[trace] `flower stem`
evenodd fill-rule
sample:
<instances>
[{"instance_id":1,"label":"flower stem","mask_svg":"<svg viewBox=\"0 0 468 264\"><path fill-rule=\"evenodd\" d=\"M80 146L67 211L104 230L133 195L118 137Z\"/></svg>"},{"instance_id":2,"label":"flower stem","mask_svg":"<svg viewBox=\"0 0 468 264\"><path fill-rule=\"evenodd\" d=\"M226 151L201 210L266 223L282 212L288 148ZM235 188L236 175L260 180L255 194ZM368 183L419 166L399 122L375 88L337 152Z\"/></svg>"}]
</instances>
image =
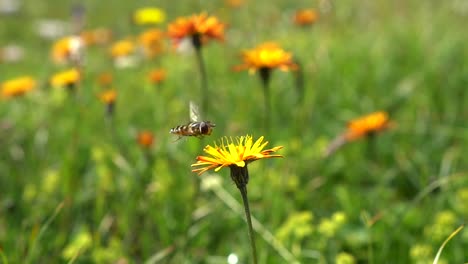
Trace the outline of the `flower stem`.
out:
<instances>
[{"instance_id":1,"label":"flower stem","mask_svg":"<svg viewBox=\"0 0 468 264\"><path fill-rule=\"evenodd\" d=\"M260 68L260 76L262 83L264 95L264 102L265 108L264 106L265 116L265 128L268 133L270 129L270 86L269 88L271 73L271 69L269 68Z\"/></svg>"},{"instance_id":2,"label":"flower stem","mask_svg":"<svg viewBox=\"0 0 468 264\"><path fill-rule=\"evenodd\" d=\"M254 232L252 224L251 216L250 211L249 204L247 196L247 187L248 186L244 185L239 187L241 194L244 206L247 224L248 224L248 229L252 254L253 262L255 264L257 264L257 254L256 250Z\"/></svg>"},{"instance_id":3,"label":"flower stem","mask_svg":"<svg viewBox=\"0 0 468 264\"><path fill-rule=\"evenodd\" d=\"M201 93L202 95L201 110L203 114L206 114L208 110L207 108L208 104L208 91L207 76L204 62L202 54L202 50L201 46L195 46L197 61L198 67L200 72L201 84Z\"/></svg>"}]
</instances>

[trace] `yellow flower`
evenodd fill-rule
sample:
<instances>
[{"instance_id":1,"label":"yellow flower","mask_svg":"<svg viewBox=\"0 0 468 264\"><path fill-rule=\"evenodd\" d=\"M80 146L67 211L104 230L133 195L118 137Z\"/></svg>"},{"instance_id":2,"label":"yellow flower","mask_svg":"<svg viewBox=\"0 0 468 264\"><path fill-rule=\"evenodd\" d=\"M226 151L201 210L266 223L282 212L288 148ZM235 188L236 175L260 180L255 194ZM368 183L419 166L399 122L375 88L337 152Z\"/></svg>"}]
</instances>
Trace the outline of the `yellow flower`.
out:
<instances>
[{"instance_id":1,"label":"yellow flower","mask_svg":"<svg viewBox=\"0 0 468 264\"><path fill-rule=\"evenodd\" d=\"M133 19L134 23L138 25L142 25L159 24L165 21L166 16L165 12L161 9L157 8L152 8L148 7L146 8L141 8L136 10L133 15Z\"/></svg>"},{"instance_id":2,"label":"yellow flower","mask_svg":"<svg viewBox=\"0 0 468 264\"><path fill-rule=\"evenodd\" d=\"M79 62L83 54L84 43L81 37L77 36L71 36L60 39L53 44L51 52L51 56L54 62L58 64L63 64L69 62Z\"/></svg>"},{"instance_id":3,"label":"yellow flower","mask_svg":"<svg viewBox=\"0 0 468 264\"><path fill-rule=\"evenodd\" d=\"M98 28L93 30L83 31L80 35L80 36L86 46L97 45L107 44L112 38L112 32L110 29L104 28Z\"/></svg>"},{"instance_id":4,"label":"yellow flower","mask_svg":"<svg viewBox=\"0 0 468 264\"><path fill-rule=\"evenodd\" d=\"M307 26L312 24L316 22L317 21L319 17L317 11L313 9L304 9L302 10L298 10L294 15L293 20L296 25L303 26Z\"/></svg>"},{"instance_id":5,"label":"yellow flower","mask_svg":"<svg viewBox=\"0 0 468 264\"><path fill-rule=\"evenodd\" d=\"M7 98L24 95L25 94L34 89L36 85L36 81L32 78L28 76L25 76L21 77L9 80L1 84L1 94L3 98Z\"/></svg>"},{"instance_id":6,"label":"yellow flower","mask_svg":"<svg viewBox=\"0 0 468 264\"><path fill-rule=\"evenodd\" d=\"M271 149L263 150L268 143L268 141L263 142L264 136L260 137L254 144L251 136L240 136L236 141L227 138L220 141L220 146L215 145L214 147L207 145L203 151L212 156L197 156L197 162L191 166L194 167L200 167L192 170L200 175L211 169L218 171L224 167L244 167L249 163L264 158L283 157L280 155L272 155L272 153L284 147L280 146Z\"/></svg>"},{"instance_id":7,"label":"yellow flower","mask_svg":"<svg viewBox=\"0 0 468 264\"><path fill-rule=\"evenodd\" d=\"M292 58L292 54L283 50L277 43L271 42L267 42L259 45L253 49L244 51L242 55L244 64L235 67L235 70L241 70L248 69L251 74L258 70L267 69L272 69L277 68L284 71L287 71L291 69L296 69L297 65L293 62Z\"/></svg>"},{"instance_id":8,"label":"yellow flower","mask_svg":"<svg viewBox=\"0 0 468 264\"><path fill-rule=\"evenodd\" d=\"M346 140L351 141L349 140L354 140L372 133L378 132L388 128L391 124L389 117L387 113L382 111L378 111L380 112L375 112L365 116L353 120L348 123L348 128L344 135Z\"/></svg>"},{"instance_id":9,"label":"yellow flower","mask_svg":"<svg viewBox=\"0 0 468 264\"><path fill-rule=\"evenodd\" d=\"M224 29L225 25L219 21L217 17L213 16L209 16L205 13L200 14L195 14L190 17L183 17L177 18L174 22L170 24L168 28L168 32L169 36L173 39L175 46L183 39L187 37L192 38L193 43L195 47L199 47L203 43L210 39L224 40Z\"/></svg>"},{"instance_id":10,"label":"yellow flower","mask_svg":"<svg viewBox=\"0 0 468 264\"><path fill-rule=\"evenodd\" d=\"M53 87L71 87L75 85L79 82L81 78L81 74L79 70L75 68L72 68L72 69L64 71L57 73L51 78L50 82Z\"/></svg>"},{"instance_id":11,"label":"yellow flower","mask_svg":"<svg viewBox=\"0 0 468 264\"><path fill-rule=\"evenodd\" d=\"M145 56L151 58L160 53L163 49L163 43L162 41L165 35L165 33L158 29L151 29L146 31L145 31L139 35L138 40L139 43L143 50Z\"/></svg>"},{"instance_id":12,"label":"yellow flower","mask_svg":"<svg viewBox=\"0 0 468 264\"><path fill-rule=\"evenodd\" d=\"M99 99L105 104L113 104L115 101L117 96L117 92L115 90L111 89L106 91L105 91L100 94L99 95Z\"/></svg>"},{"instance_id":13,"label":"yellow flower","mask_svg":"<svg viewBox=\"0 0 468 264\"><path fill-rule=\"evenodd\" d=\"M110 53L113 58L123 57L131 55L134 51L135 48L134 43L133 41L129 40L120 40L112 45L110 49Z\"/></svg>"}]
</instances>

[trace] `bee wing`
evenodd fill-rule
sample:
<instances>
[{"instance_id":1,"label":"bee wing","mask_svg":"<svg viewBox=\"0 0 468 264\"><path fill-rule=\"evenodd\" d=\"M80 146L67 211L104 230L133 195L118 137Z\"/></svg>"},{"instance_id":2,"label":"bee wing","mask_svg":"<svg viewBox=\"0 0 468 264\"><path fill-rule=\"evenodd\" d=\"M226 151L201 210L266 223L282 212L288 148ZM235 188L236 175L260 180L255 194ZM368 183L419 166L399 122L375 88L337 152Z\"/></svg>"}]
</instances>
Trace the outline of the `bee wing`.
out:
<instances>
[{"instance_id":1,"label":"bee wing","mask_svg":"<svg viewBox=\"0 0 468 264\"><path fill-rule=\"evenodd\" d=\"M190 110L190 121L193 122L200 122L201 120L199 110L197 105L192 101L191 100L189 104Z\"/></svg>"}]
</instances>

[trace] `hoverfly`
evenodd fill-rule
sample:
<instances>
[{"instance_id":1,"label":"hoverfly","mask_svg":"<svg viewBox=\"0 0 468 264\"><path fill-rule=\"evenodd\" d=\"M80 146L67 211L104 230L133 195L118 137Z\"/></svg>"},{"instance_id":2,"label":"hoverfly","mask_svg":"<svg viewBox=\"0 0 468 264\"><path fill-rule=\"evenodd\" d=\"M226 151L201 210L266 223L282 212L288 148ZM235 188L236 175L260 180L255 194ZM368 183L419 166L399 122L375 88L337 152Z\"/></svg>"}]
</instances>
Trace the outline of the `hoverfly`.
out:
<instances>
[{"instance_id":1,"label":"hoverfly","mask_svg":"<svg viewBox=\"0 0 468 264\"><path fill-rule=\"evenodd\" d=\"M216 125L210 121L201 121L200 115L198 110L198 106L194 102L190 101L189 108L190 106L190 122L184 125L180 125L175 127L170 130L170 133L180 136L176 141L185 136L192 136L202 138L206 135L210 135L213 129Z\"/></svg>"}]
</instances>

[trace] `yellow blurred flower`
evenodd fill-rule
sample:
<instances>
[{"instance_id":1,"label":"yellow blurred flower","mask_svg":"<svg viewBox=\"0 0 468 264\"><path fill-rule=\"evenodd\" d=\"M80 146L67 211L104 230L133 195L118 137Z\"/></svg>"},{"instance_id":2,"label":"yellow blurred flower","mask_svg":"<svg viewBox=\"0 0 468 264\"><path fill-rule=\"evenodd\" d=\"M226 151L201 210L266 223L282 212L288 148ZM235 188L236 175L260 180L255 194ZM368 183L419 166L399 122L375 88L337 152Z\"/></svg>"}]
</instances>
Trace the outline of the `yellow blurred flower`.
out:
<instances>
[{"instance_id":1,"label":"yellow blurred flower","mask_svg":"<svg viewBox=\"0 0 468 264\"><path fill-rule=\"evenodd\" d=\"M211 156L197 156L197 162L191 166L194 167L200 167L192 170L200 175L211 169L218 171L224 167L244 167L249 163L261 159L266 158L283 157L280 155L271 154L283 148L282 146L275 147L271 149L263 150L268 143L268 141L263 142L264 136L260 137L254 144L252 136L239 136L236 141L227 138L220 140L220 146L215 145L214 147L207 145L204 149L204 151Z\"/></svg>"},{"instance_id":2,"label":"yellow blurred flower","mask_svg":"<svg viewBox=\"0 0 468 264\"><path fill-rule=\"evenodd\" d=\"M166 15L164 11L162 9L153 7L148 7L144 8L141 8L136 10L133 15L133 20L135 24L140 25L148 25L159 24L165 21Z\"/></svg>"},{"instance_id":3,"label":"yellow blurred flower","mask_svg":"<svg viewBox=\"0 0 468 264\"><path fill-rule=\"evenodd\" d=\"M271 42L267 42L259 45L253 49L244 51L242 54L244 64L235 67L235 70L243 70L247 69L250 73L254 73L258 70L267 69L272 69L277 68L284 71L297 68L297 65L293 62L292 58L292 54L283 50L277 43Z\"/></svg>"},{"instance_id":4,"label":"yellow blurred flower","mask_svg":"<svg viewBox=\"0 0 468 264\"><path fill-rule=\"evenodd\" d=\"M81 78L81 74L79 70L75 68L72 68L72 69L60 72L53 75L50 81L51 85L56 88L63 87L73 87L78 84Z\"/></svg>"},{"instance_id":5,"label":"yellow blurred flower","mask_svg":"<svg viewBox=\"0 0 468 264\"><path fill-rule=\"evenodd\" d=\"M21 77L9 80L6 81L1 84L1 94L3 98L7 98L21 96L29 92L35 88L36 86L36 82L32 77L26 76L22 76L24 77Z\"/></svg>"},{"instance_id":6,"label":"yellow blurred flower","mask_svg":"<svg viewBox=\"0 0 468 264\"><path fill-rule=\"evenodd\" d=\"M165 69L159 68L157 69L155 69L149 72L148 77L148 78L152 84L158 84L164 81L166 77L167 74Z\"/></svg>"},{"instance_id":7,"label":"yellow blurred flower","mask_svg":"<svg viewBox=\"0 0 468 264\"><path fill-rule=\"evenodd\" d=\"M318 20L319 16L316 10L312 9L302 9L304 10L299 10L295 12L293 19L293 22L297 25L302 26L306 26L310 25L314 23Z\"/></svg>"},{"instance_id":8,"label":"yellow blurred flower","mask_svg":"<svg viewBox=\"0 0 468 264\"><path fill-rule=\"evenodd\" d=\"M115 103L116 97L117 97L117 93L116 90L112 89L109 89L99 94L99 96L98 96L102 103L107 104L107 105Z\"/></svg>"},{"instance_id":9,"label":"yellow blurred flower","mask_svg":"<svg viewBox=\"0 0 468 264\"><path fill-rule=\"evenodd\" d=\"M225 4L229 7L234 8L238 8L245 4L245 0L225 0Z\"/></svg>"},{"instance_id":10,"label":"yellow blurred flower","mask_svg":"<svg viewBox=\"0 0 468 264\"><path fill-rule=\"evenodd\" d=\"M73 63L77 63L81 62L83 54L84 47L84 43L80 36L69 36L58 40L53 44L51 52L51 56L54 62L58 64L62 64L70 62Z\"/></svg>"},{"instance_id":11,"label":"yellow blurred flower","mask_svg":"<svg viewBox=\"0 0 468 264\"><path fill-rule=\"evenodd\" d=\"M112 45L110 49L110 53L113 58L124 57L129 56L133 53L135 49L135 45L133 41L128 39L126 40L121 40L116 42Z\"/></svg>"},{"instance_id":12,"label":"yellow blurred flower","mask_svg":"<svg viewBox=\"0 0 468 264\"><path fill-rule=\"evenodd\" d=\"M349 122L347 126L347 130L345 133L345 139L349 141L357 139L367 135L381 131L387 129L391 124L388 113L381 111L375 112L370 114L353 120Z\"/></svg>"},{"instance_id":13,"label":"yellow blurred flower","mask_svg":"<svg viewBox=\"0 0 468 264\"><path fill-rule=\"evenodd\" d=\"M164 32L158 29L151 29L141 33L138 38L138 42L141 47L143 48L143 52L146 57L151 58L158 54L162 52L163 48L163 40L165 36Z\"/></svg>"},{"instance_id":14,"label":"yellow blurred flower","mask_svg":"<svg viewBox=\"0 0 468 264\"><path fill-rule=\"evenodd\" d=\"M342 253L337 254L335 258L335 263L338 264L355 264L356 262L355 258L350 254L345 252L340 252Z\"/></svg>"},{"instance_id":15,"label":"yellow blurred flower","mask_svg":"<svg viewBox=\"0 0 468 264\"><path fill-rule=\"evenodd\" d=\"M173 39L174 44L177 45L185 38L192 38L192 43L197 49L204 43L211 39L224 40L224 31L225 25L219 21L217 17L213 16L209 16L205 13L200 14L195 14L189 17L182 17L178 18L172 23L168 27L168 32L169 36Z\"/></svg>"}]
</instances>

